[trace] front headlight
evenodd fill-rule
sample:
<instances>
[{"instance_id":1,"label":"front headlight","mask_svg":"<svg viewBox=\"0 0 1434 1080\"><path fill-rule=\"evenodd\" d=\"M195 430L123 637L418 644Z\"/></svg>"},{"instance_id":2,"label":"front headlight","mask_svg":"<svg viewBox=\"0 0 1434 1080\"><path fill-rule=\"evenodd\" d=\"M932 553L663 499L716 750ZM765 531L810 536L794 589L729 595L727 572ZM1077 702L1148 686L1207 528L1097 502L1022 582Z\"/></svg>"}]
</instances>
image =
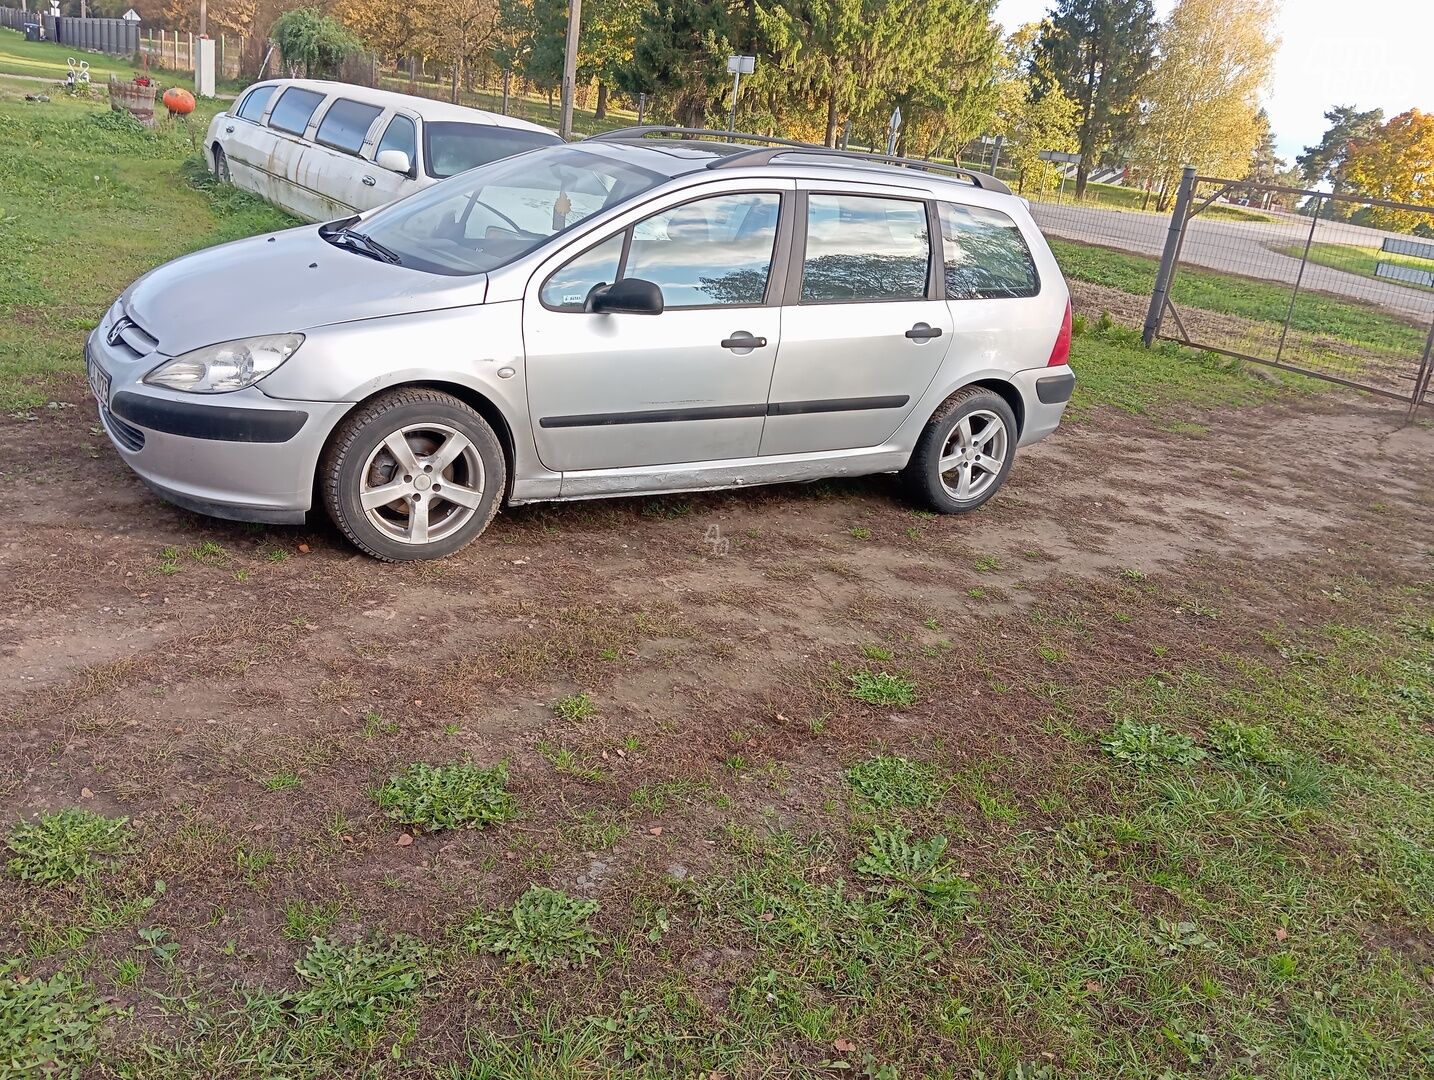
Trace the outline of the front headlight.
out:
<instances>
[{"instance_id":1,"label":"front headlight","mask_svg":"<svg viewBox=\"0 0 1434 1080\"><path fill-rule=\"evenodd\" d=\"M195 350L165 362L145 376L144 383L181 391L200 393L219 393L235 391L252 385L275 370L295 352L304 340L303 334L283 334L256 337L225 342Z\"/></svg>"}]
</instances>

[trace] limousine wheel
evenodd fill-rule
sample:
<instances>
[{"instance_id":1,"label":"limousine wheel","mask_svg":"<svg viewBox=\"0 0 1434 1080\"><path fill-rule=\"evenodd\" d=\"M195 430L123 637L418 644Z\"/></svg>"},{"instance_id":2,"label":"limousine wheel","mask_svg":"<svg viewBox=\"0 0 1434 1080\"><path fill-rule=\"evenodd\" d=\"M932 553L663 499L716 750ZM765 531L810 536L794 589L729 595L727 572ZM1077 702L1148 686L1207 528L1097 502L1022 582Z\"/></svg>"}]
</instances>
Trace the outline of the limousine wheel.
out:
<instances>
[{"instance_id":1,"label":"limousine wheel","mask_svg":"<svg viewBox=\"0 0 1434 1080\"><path fill-rule=\"evenodd\" d=\"M501 445L489 424L466 404L447 394L422 388L388 392L357 408L338 428L320 462L320 481L327 512L347 538L366 553L391 562L439 558L458 550L481 534L497 512L506 481L506 467Z\"/></svg>"},{"instance_id":2,"label":"limousine wheel","mask_svg":"<svg viewBox=\"0 0 1434 1080\"><path fill-rule=\"evenodd\" d=\"M1003 398L991 391L973 387L953 395L932 418L922 435L903 476L915 495L933 509L944 514L974 510L994 495L1008 474L1014 458L1018 429L1013 411Z\"/></svg>"},{"instance_id":3,"label":"limousine wheel","mask_svg":"<svg viewBox=\"0 0 1434 1080\"><path fill-rule=\"evenodd\" d=\"M213 148L214 172L215 177L221 182L226 183L232 182L230 169L225 152L217 143Z\"/></svg>"}]
</instances>

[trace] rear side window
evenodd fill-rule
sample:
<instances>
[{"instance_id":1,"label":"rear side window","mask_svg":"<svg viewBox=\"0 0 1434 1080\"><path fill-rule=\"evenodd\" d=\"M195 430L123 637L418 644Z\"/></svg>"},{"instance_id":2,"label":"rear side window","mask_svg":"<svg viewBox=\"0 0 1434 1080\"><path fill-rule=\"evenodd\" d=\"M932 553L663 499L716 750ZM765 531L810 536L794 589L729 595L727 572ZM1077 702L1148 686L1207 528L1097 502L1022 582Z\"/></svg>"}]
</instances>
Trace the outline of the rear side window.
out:
<instances>
[{"instance_id":1,"label":"rear side window","mask_svg":"<svg viewBox=\"0 0 1434 1080\"><path fill-rule=\"evenodd\" d=\"M926 298L930 256L930 241L925 204L921 201L878 197L813 193L808 198L807 233L801 294L802 303L917 300Z\"/></svg>"},{"instance_id":2,"label":"rear side window","mask_svg":"<svg viewBox=\"0 0 1434 1080\"><path fill-rule=\"evenodd\" d=\"M424 136L429 175L436 178L445 178L490 162L561 141L555 136L544 132L458 122L425 122Z\"/></svg>"},{"instance_id":3,"label":"rear side window","mask_svg":"<svg viewBox=\"0 0 1434 1080\"><path fill-rule=\"evenodd\" d=\"M948 299L1018 298L1036 296L1040 290L1039 276L1029 250L1014 220L1002 213L987 208L941 203L939 207L943 244L945 291Z\"/></svg>"},{"instance_id":4,"label":"rear side window","mask_svg":"<svg viewBox=\"0 0 1434 1080\"><path fill-rule=\"evenodd\" d=\"M402 151L407 154L411 165L416 162L417 153L416 142L416 127L413 120L406 116L396 115L389 123L377 148L378 153L388 150Z\"/></svg>"},{"instance_id":5,"label":"rear side window","mask_svg":"<svg viewBox=\"0 0 1434 1080\"><path fill-rule=\"evenodd\" d=\"M302 135L318 105L324 100L324 94L295 87L288 87L281 95L270 114L269 127L296 135Z\"/></svg>"},{"instance_id":6,"label":"rear side window","mask_svg":"<svg viewBox=\"0 0 1434 1080\"><path fill-rule=\"evenodd\" d=\"M271 85L257 88L250 92L244 99L236 113L238 117L257 123L261 118L266 107L273 94L275 87Z\"/></svg>"},{"instance_id":7,"label":"rear side window","mask_svg":"<svg viewBox=\"0 0 1434 1080\"><path fill-rule=\"evenodd\" d=\"M316 132L316 142L350 154L358 153L373 122L382 111L380 107L340 98L328 108Z\"/></svg>"}]
</instances>

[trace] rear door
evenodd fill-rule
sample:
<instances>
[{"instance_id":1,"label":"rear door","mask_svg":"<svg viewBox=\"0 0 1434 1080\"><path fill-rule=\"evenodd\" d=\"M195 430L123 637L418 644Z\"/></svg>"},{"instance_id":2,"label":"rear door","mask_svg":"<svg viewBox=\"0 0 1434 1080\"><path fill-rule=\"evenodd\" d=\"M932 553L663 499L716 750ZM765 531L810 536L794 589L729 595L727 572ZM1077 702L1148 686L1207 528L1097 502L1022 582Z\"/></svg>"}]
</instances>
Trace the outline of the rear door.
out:
<instances>
[{"instance_id":1,"label":"rear door","mask_svg":"<svg viewBox=\"0 0 1434 1080\"><path fill-rule=\"evenodd\" d=\"M935 207L925 194L908 189L804 180L799 185L793 255L782 313L782 341L777 357L761 451L764 456L878 446L895 432L936 375L952 338L953 318L940 296L934 243Z\"/></svg>"},{"instance_id":2,"label":"rear door","mask_svg":"<svg viewBox=\"0 0 1434 1080\"><path fill-rule=\"evenodd\" d=\"M324 220L332 217L332 203L318 191L304 186L300 180L300 166L304 151L310 145L305 137L312 118L326 97L324 93L292 85L284 88L270 110L267 124L274 141L266 165L270 177L271 201L299 216L311 220Z\"/></svg>"},{"instance_id":3,"label":"rear door","mask_svg":"<svg viewBox=\"0 0 1434 1080\"><path fill-rule=\"evenodd\" d=\"M365 198L366 190L363 177L373 180L374 164L359 157L384 110L379 106L339 97L331 100L320 117L311 142L305 145L298 163L297 182L316 208L323 207L323 213L316 216L326 219L343 217L376 204Z\"/></svg>"}]
</instances>

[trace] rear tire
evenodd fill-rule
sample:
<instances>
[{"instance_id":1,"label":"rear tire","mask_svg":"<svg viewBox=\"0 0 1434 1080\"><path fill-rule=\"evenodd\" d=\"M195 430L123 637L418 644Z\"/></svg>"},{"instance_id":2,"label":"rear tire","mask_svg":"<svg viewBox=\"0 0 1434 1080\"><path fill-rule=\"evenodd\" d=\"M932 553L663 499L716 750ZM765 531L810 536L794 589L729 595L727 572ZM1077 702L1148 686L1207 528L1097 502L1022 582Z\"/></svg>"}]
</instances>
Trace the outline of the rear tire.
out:
<instances>
[{"instance_id":1,"label":"rear tire","mask_svg":"<svg viewBox=\"0 0 1434 1080\"><path fill-rule=\"evenodd\" d=\"M438 391L414 388L389 391L358 407L339 425L320 460L319 477L325 507L333 522L356 547L384 561L409 561L441 558L464 547L484 531L498 511L506 486L507 468L501 444L490 425L463 401Z\"/></svg>"},{"instance_id":2,"label":"rear tire","mask_svg":"<svg viewBox=\"0 0 1434 1080\"><path fill-rule=\"evenodd\" d=\"M901 478L913 495L927 506L940 513L960 513L976 509L993 496L1004 481L1013 463L1018 437L1018 426L1012 409L998 393L979 387L970 387L953 395L936 411L923 432Z\"/></svg>"},{"instance_id":3,"label":"rear tire","mask_svg":"<svg viewBox=\"0 0 1434 1080\"><path fill-rule=\"evenodd\" d=\"M213 147L214 173L216 179L223 183L232 183L232 179L226 152L216 143Z\"/></svg>"}]
</instances>

